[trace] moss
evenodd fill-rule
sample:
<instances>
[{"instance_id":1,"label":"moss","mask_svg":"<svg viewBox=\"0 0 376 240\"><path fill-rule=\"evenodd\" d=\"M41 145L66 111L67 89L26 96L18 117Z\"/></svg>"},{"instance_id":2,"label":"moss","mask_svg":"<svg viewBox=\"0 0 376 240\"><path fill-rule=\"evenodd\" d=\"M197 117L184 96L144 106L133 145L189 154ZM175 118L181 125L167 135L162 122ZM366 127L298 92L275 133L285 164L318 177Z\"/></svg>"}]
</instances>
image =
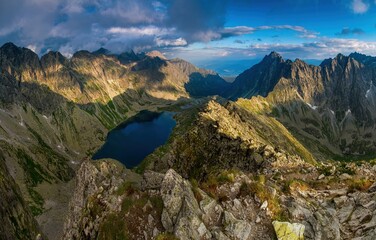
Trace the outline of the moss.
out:
<instances>
[{"instance_id":1,"label":"moss","mask_svg":"<svg viewBox=\"0 0 376 240\"><path fill-rule=\"evenodd\" d=\"M240 185L238 197L244 197L249 195L250 194L251 194L250 186L245 182L242 182L241 187Z\"/></svg>"},{"instance_id":2,"label":"moss","mask_svg":"<svg viewBox=\"0 0 376 240\"><path fill-rule=\"evenodd\" d=\"M308 183L305 182L301 180L297 179L292 179L290 180L285 182L282 188L282 190L286 193L291 193L297 190L302 191L306 191L310 188L308 184Z\"/></svg>"},{"instance_id":3,"label":"moss","mask_svg":"<svg viewBox=\"0 0 376 240\"><path fill-rule=\"evenodd\" d=\"M156 240L178 240L178 238L173 235L169 233L163 233L159 234L156 238Z\"/></svg>"},{"instance_id":4,"label":"moss","mask_svg":"<svg viewBox=\"0 0 376 240\"><path fill-rule=\"evenodd\" d=\"M233 170L225 170L221 172L217 178L217 179L220 184L229 183L233 183L235 180L236 173L237 175L239 171L231 169Z\"/></svg>"},{"instance_id":5,"label":"moss","mask_svg":"<svg viewBox=\"0 0 376 240\"><path fill-rule=\"evenodd\" d=\"M196 202L201 202L203 200L203 196L201 194L199 190L199 184L197 180L195 179L190 179L190 180L192 187L192 191L196 200L198 201Z\"/></svg>"},{"instance_id":6,"label":"moss","mask_svg":"<svg viewBox=\"0 0 376 240\"><path fill-rule=\"evenodd\" d=\"M43 213L44 209L43 204L44 206L44 200L40 194L32 188L28 186L27 185L28 192L30 196L33 201L34 202L29 203L29 206L31 211L34 216L37 216Z\"/></svg>"},{"instance_id":7,"label":"moss","mask_svg":"<svg viewBox=\"0 0 376 240\"><path fill-rule=\"evenodd\" d=\"M101 223L99 229L98 239L119 240L126 240L130 239L128 235L127 234L126 228L126 224L120 216L116 214L112 213L107 216L106 217Z\"/></svg>"},{"instance_id":8,"label":"moss","mask_svg":"<svg viewBox=\"0 0 376 240\"><path fill-rule=\"evenodd\" d=\"M121 210L122 212L126 212L130 210L130 209L133 205L134 204L133 200L129 198L125 198L122 202L121 206Z\"/></svg>"},{"instance_id":9,"label":"moss","mask_svg":"<svg viewBox=\"0 0 376 240\"><path fill-rule=\"evenodd\" d=\"M51 176L43 169L41 165L34 161L25 151L21 149L17 149L16 154L18 160L24 171L26 176L27 182L31 187L34 187L41 183L45 181L51 183L50 178L51 180Z\"/></svg>"},{"instance_id":10,"label":"moss","mask_svg":"<svg viewBox=\"0 0 376 240\"><path fill-rule=\"evenodd\" d=\"M350 182L348 191L350 192L361 191L366 191L370 188L373 183L373 182L368 179L363 178L361 179L355 179Z\"/></svg>"},{"instance_id":11,"label":"moss","mask_svg":"<svg viewBox=\"0 0 376 240\"><path fill-rule=\"evenodd\" d=\"M135 183L134 182L126 181L124 183L120 185L115 193L116 194L119 196L124 195L128 196L132 194L136 191L135 187Z\"/></svg>"},{"instance_id":12,"label":"moss","mask_svg":"<svg viewBox=\"0 0 376 240\"><path fill-rule=\"evenodd\" d=\"M266 186L265 183L265 177L264 175L260 175L256 177L256 181L252 182L249 186L249 191L257 196L262 202L267 201L268 203L268 208L271 212L272 214L272 218L275 219L282 215L283 210L281 208L279 200L277 196L272 194Z\"/></svg>"}]
</instances>

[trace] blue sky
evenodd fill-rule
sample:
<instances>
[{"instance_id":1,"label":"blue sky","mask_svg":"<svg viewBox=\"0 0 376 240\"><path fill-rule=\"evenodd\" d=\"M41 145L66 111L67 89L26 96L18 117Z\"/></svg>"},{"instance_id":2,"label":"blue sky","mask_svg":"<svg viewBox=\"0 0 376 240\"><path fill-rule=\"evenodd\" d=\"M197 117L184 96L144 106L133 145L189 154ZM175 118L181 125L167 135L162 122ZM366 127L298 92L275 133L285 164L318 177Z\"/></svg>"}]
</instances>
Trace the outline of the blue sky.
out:
<instances>
[{"instance_id":1,"label":"blue sky","mask_svg":"<svg viewBox=\"0 0 376 240\"><path fill-rule=\"evenodd\" d=\"M0 0L0 44L11 41L18 45L28 47L40 55L50 50L57 50L69 57L75 51L82 49L91 51L104 47L116 53L132 49L136 51L159 50L169 58L178 57L186 59L203 66L227 62L246 61L253 62L272 51L280 52L285 58L318 59L333 57L338 53L348 54L355 51L376 56L376 0L235 0L231 1L199 0L14 0L10 1Z\"/></svg>"}]
</instances>

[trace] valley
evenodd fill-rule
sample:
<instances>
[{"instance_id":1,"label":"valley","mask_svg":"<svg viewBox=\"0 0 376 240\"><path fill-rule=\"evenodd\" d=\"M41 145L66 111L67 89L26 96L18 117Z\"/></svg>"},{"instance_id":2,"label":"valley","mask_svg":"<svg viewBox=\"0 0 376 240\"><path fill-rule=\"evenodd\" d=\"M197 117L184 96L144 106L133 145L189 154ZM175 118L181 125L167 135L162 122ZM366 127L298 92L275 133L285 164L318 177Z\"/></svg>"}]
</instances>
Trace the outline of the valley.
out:
<instances>
[{"instance_id":1,"label":"valley","mask_svg":"<svg viewBox=\"0 0 376 240\"><path fill-rule=\"evenodd\" d=\"M376 112L374 84L375 58L357 53L325 60L318 66L309 65L298 59L294 61L284 59L276 52L270 53L260 62L238 76L231 84L212 71L201 69L181 59L166 59L160 52L109 54L104 49L94 52L78 51L70 59L57 52L50 52L40 58L31 50L8 43L0 47L0 155L2 160L0 192L5 196L1 215L7 224L0 228L3 239L131 239L274 239L282 233L278 231L280 225L307 239L349 239L360 237L371 239L375 236L376 146L375 130ZM100 150L117 130L126 132L133 128L143 130L138 137L129 131L128 140L131 148L143 153L130 166L108 158L128 145L122 145L118 151L111 147L102 154ZM175 113L168 117L167 132L161 132L165 126L157 124L154 128L141 127L140 113L147 111L161 113L153 123L166 114ZM147 142L153 135L164 136L157 144L145 151ZM298 223L298 232L285 222ZM115 138L115 144L123 140Z\"/></svg>"}]
</instances>

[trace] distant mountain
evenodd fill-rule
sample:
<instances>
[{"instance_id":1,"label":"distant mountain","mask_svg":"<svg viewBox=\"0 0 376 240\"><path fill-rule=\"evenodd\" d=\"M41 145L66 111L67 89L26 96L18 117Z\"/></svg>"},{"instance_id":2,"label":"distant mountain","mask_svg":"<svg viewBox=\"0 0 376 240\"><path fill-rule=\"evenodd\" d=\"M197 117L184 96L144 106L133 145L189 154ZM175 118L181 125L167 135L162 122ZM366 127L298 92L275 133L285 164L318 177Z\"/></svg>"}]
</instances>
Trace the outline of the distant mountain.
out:
<instances>
[{"instance_id":1,"label":"distant mountain","mask_svg":"<svg viewBox=\"0 0 376 240\"><path fill-rule=\"evenodd\" d=\"M322 142L322 146L329 147L336 154L361 154L365 155L372 154L376 149L376 138L372 132L376 122L376 107L375 103L376 95L374 58L356 53L346 56L339 54L334 59L326 59L318 66L309 65L298 59L294 61L285 60L278 54L274 52L267 56L259 63L242 73L236 78L230 91L231 98L236 99L240 97L249 98L257 96L261 96L266 98L253 98L252 102L265 102L265 106L277 116L283 123L292 128L301 135L302 139Z\"/></svg>"},{"instance_id":2,"label":"distant mountain","mask_svg":"<svg viewBox=\"0 0 376 240\"><path fill-rule=\"evenodd\" d=\"M231 85L231 84L226 81L216 73L210 70L201 69L186 61L181 59L173 59L169 61L180 69L187 75L189 76L189 81L185 85L186 90L188 91L191 96L196 97L201 97L213 95L217 95L221 96L226 97L227 92Z\"/></svg>"}]
</instances>

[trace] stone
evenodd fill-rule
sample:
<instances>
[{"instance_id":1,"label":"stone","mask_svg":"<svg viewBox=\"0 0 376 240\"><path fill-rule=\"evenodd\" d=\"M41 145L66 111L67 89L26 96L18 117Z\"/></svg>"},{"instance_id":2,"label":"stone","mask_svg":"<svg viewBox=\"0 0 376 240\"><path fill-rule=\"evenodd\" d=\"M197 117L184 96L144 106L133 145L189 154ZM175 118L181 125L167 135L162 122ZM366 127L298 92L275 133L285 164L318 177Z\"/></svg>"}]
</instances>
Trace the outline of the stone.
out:
<instances>
[{"instance_id":1,"label":"stone","mask_svg":"<svg viewBox=\"0 0 376 240\"><path fill-rule=\"evenodd\" d=\"M322 180L322 179L326 177L324 176L326 175L323 174L319 175L318 180Z\"/></svg>"},{"instance_id":2,"label":"stone","mask_svg":"<svg viewBox=\"0 0 376 240\"><path fill-rule=\"evenodd\" d=\"M339 178L341 179L339 180L349 180L353 178L349 175L350 174L344 173L342 174L341 174Z\"/></svg>"},{"instance_id":3,"label":"stone","mask_svg":"<svg viewBox=\"0 0 376 240\"><path fill-rule=\"evenodd\" d=\"M164 206L161 221L166 230L174 233L174 235L180 239L211 239L212 235L201 219L202 213L192 191L192 187L190 183L182 178L181 176L172 169L167 171L162 183L160 191ZM207 202L211 203L210 198ZM216 207L212 206L213 210Z\"/></svg>"},{"instance_id":4,"label":"stone","mask_svg":"<svg viewBox=\"0 0 376 240\"><path fill-rule=\"evenodd\" d=\"M376 192L376 182L374 182L368 190L368 192L372 193Z\"/></svg>"},{"instance_id":5,"label":"stone","mask_svg":"<svg viewBox=\"0 0 376 240\"><path fill-rule=\"evenodd\" d=\"M266 210L268 206L268 202L266 201L264 201L260 208L260 210Z\"/></svg>"},{"instance_id":6,"label":"stone","mask_svg":"<svg viewBox=\"0 0 376 240\"><path fill-rule=\"evenodd\" d=\"M223 224L225 228L226 234L228 236L233 239L242 240L246 239L250 236L251 230L251 226L247 221L241 220L235 218L232 213L225 211L224 213L223 220Z\"/></svg>"},{"instance_id":7,"label":"stone","mask_svg":"<svg viewBox=\"0 0 376 240\"><path fill-rule=\"evenodd\" d=\"M281 222L277 221L273 221L273 226L277 236L278 240L304 240L304 235L305 227L303 224L297 223Z\"/></svg>"},{"instance_id":8,"label":"stone","mask_svg":"<svg viewBox=\"0 0 376 240\"><path fill-rule=\"evenodd\" d=\"M144 189L159 189L161 186L162 182L164 178L164 174L159 173L147 170L144 174L143 177L143 179L141 183L141 188Z\"/></svg>"}]
</instances>

